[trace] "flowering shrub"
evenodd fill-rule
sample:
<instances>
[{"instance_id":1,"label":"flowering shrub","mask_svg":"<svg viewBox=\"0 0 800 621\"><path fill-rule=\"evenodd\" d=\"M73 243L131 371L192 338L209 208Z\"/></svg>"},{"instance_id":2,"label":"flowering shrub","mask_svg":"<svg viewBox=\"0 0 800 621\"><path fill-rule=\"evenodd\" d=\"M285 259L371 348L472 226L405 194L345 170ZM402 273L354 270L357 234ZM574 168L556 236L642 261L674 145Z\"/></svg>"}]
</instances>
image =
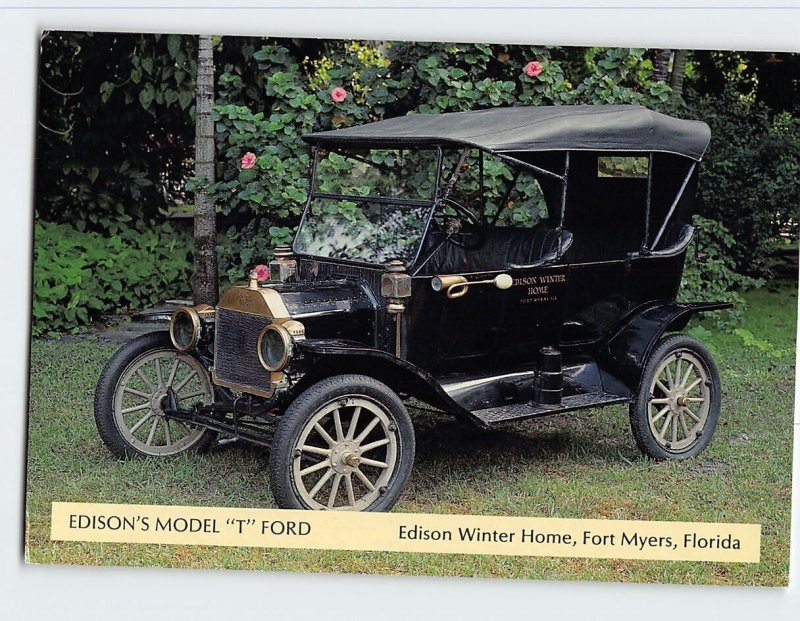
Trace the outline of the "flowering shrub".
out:
<instances>
[{"instance_id":1,"label":"flowering shrub","mask_svg":"<svg viewBox=\"0 0 800 621\"><path fill-rule=\"evenodd\" d=\"M135 266L129 268L133 282L155 283L159 294L182 295L188 285L188 257L192 243L188 234L175 246L163 231L143 235L129 229L151 230L172 196L190 202L193 188L207 186L227 223L217 238L222 280L242 281L251 265L268 263L274 245L291 242L306 195L309 154L301 135L412 113L438 113L501 106L594 103L635 103L710 121L714 141L701 171L701 212L725 224L739 243L728 247L740 269L753 269L770 233L796 220L799 130L797 120L773 118L743 97L708 99L687 110L666 83L653 81L653 64L644 49L593 48L582 50L494 44L330 42L288 41L263 43L264 39L226 39L215 51L218 78L216 107L217 183L194 178L186 188L176 186L191 163L194 39L190 37L83 36L74 33L45 39L44 46L65 45L83 60L68 67L81 80L83 96L64 98L44 118L52 128L76 114L79 121L70 135L41 131L37 200L37 217L112 235L105 258L102 239L44 222L37 229L36 320L67 327L95 318L104 304L111 309L145 306L150 299L143 290L115 288L120 276L103 271L106 259L121 265L123 255L144 266L141 282ZM127 46L124 64L116 56L110 68L96 70L89 51L105 50L110 41ZM119 144L118 127L142 127L136 153L105 148L103 144ZM510 176L507 166L486 160L487 191L495 193ZM85 296L92 279L80 270L95 270L109 277L100 294ZM688 263L689 287L702 285L699 274L714 278L712 267ZM527 225L538 209L502 211L518 225ZM66 84L66 66L51 62L52 84ZM717 281L730 289L747 284L725 276ZM169 284L153 264L153 257L163 259ZM75 268L83 275L64 289L60 278L73 278ZM47 275L50 263L64 268L62 276ZM124 114L129 123L121 123L112 109ZM149 251L143 249L154 239L161 241ZM43 104L55 95L45 88ZM77 299L63 298L75 288ZM68 241L58 247L58 234ZM522 193L534 197L533 186ZM92 157L74 157L84 151Z\"/></svg>"},{"instance_id":2,"label":"flowering shrub","mask_svg":"<svg viewBox=\"0 0 800 621\"><path fill-rule=\"evenodd\" d=\"M669 86L652 83L652 66L642 49L594 49L589 64L579 76L560 56L560 50L527 46L398 42L376 47L361 43L338 43L325 47L321 58L307 59L294 56L291 48L271 43L252 54L259 67L264 103L257 109L241 104L240 90L229 89L237 80L224 74L219 78L223 87L215 112L221 180L210 188L223 213L242 224L222 232L218 249L221 274L231 281L241 280L254 262L268 262L274 245L291 241L306 197L309 151L301 136L306 133L349 126L410 113L437 113L499 106L618 102L639 103L657 108L669 105ZM486 171L488 187L499 187L509 173L505 166L489 166ZM255 154L246 166L241 151ZM537 217L520 212L514 218ZM564 73L569 69L573 74L571 82Z\"/></svg>"}]
</instances>

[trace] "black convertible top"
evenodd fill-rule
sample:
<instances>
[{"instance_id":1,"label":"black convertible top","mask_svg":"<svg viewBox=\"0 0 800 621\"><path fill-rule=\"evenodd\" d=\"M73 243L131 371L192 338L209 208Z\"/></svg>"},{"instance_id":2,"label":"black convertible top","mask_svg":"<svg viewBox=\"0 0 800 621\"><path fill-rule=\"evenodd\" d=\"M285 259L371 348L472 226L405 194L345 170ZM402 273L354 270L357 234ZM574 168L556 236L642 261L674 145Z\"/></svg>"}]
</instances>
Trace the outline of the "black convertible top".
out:
<instances>
[{"instance_id":1,"label":"black convertible top","mask_svg":"<svg viewBox=\"0 0 800 621\"><path fill-rule=\"evenodd\" d=\"M413 114L347 128L309 134L302 137L307 143L330 147L357 147L361 148L412 145L472 146L494 153L506 152L567 150L668 152L698 160L702 158L710 139L710 131L705 122L679 119L636 105L577 105L573 106L512 107L440 114Z\"/></svg>"}]
</instances>

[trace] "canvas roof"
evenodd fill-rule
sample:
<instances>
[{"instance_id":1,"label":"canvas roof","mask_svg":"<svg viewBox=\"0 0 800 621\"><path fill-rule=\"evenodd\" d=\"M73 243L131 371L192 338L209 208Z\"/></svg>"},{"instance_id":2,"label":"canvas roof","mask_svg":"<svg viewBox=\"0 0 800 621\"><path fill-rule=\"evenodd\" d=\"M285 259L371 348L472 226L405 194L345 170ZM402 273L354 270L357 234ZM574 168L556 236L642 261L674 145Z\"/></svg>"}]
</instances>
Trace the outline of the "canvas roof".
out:
<instances>
[{"instance_id":1,"label":"canvas roof","mask_svg":"<svg viewBox=\"0 0 800 621\"><path fill-rule=\"evenodd\" d=\"M510 107L440 114L413 114L347 128L309 134L302 138L310 143L329 147L373 147L438 145L447 146L471 146L495 153L527 151L580 150L647 152L651 151L674 153L700 161L710 141L710 131L705 122L679 119L635 105L564 105L566 106Z\"/></svg>"}]
</instances>

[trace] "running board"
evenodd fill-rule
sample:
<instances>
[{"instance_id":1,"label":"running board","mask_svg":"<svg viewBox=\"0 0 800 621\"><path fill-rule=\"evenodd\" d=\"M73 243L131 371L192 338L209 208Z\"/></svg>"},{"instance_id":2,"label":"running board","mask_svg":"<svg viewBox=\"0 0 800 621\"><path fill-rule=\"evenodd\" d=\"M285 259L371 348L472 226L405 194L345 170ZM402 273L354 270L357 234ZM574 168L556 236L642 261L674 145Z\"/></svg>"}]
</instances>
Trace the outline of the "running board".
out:
<instances>
[{"instance_id":1,"label":"running board","mask_svg":"<svg viewBox=\"0 0 800 621\"><path fill-rule=\"evenodd\" d=\"M630 402L630 398L613 394L599 392L595 393L587 393L563 397L559 405L549 405L532 402L519 403L473 411L472 414L482 426L492 426L500 423L547 415L615 404Z\"/></svg>"}]
</instances>

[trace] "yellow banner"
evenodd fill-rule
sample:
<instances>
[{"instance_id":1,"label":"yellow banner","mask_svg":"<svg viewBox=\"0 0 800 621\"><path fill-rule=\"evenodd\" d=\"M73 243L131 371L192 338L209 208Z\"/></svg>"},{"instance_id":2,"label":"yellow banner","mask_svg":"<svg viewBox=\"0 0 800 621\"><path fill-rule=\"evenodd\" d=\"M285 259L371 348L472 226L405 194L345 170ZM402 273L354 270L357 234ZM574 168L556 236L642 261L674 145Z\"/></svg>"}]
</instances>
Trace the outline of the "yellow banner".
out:
<instances>
[{"instance_id":1,"label":"yellow banner","mask_svg":"<svg viewBox=\"0 0 800 621\"><path fill-rule=\"evenodd\" d=\"M261 547L535 556L735 562L758 563L760 558L761 526L756 524L640 521L388 513L319 512L237 508L54 502L52 506L51 538L55 540L158 544Z\"/></svg>"}]
</instances>

